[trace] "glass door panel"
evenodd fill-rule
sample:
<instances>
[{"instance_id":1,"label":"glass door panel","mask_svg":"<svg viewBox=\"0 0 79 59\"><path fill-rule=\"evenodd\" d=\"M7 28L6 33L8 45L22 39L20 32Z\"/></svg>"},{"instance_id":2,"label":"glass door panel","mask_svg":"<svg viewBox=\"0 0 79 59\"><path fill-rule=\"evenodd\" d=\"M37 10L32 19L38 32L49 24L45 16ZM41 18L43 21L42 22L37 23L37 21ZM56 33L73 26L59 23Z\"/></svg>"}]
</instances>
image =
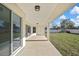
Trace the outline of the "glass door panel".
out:
<instances>
[{"instance_id":1,"label":"glass door panel","mask_svg":"<svg viewBox=\"0 0 79 59\"><path fill-rule=\"evenodd\" d=\"M14 51L21 46L21 18L19 16L12 12L12 16L13 26L13 51Z\"/></svg>"},{"instance_id":2,"label":"glass door panel","mask_svg":"<svg viewBox=\"0 0 79 59\"><path fill-rule=\"evenodd\" d=\"M11 11L7 8L1 4L0 5L0 56L7 56L11 54L11 19L10 14L11 16Z\"/></svg>"}]
</instances>

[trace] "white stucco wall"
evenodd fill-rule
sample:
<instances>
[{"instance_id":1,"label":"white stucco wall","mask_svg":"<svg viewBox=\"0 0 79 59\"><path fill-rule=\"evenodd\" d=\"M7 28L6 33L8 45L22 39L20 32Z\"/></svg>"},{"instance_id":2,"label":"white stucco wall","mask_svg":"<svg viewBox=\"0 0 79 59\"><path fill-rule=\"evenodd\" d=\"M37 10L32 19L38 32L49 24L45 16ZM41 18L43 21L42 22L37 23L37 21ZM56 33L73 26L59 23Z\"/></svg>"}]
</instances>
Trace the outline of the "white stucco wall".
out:
<instances>
[{"instance_id":1,"label":"white stucco wall","mask_svg":"<svg viewBox=\"0 0 79 59\"><path fill-rule=\"evenodd\" d=\"M37 24L36 27L36 35L44 36L45 34L45 27L43 25L39 24Z\"/></svg>"}]
</instances>

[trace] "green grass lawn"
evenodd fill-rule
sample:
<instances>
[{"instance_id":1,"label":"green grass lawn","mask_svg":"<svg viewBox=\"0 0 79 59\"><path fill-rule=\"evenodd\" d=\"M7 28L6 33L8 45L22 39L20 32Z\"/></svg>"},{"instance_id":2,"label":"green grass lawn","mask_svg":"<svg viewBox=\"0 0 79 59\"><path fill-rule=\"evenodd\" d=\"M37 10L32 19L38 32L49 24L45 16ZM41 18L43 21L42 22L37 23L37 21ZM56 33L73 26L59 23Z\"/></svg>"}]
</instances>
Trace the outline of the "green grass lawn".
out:
<instances>
[{"instance_id":1,"label":"green grass lawn","mask_svg":"<svg viewBox=\"0 0 79 59\"><path fill-rule=\"evenodd\" d=\"M50 41L59 51L62 55L67 56L79 56L79 35L66 33L50 33Z\"/></svg>"}]
</instances>

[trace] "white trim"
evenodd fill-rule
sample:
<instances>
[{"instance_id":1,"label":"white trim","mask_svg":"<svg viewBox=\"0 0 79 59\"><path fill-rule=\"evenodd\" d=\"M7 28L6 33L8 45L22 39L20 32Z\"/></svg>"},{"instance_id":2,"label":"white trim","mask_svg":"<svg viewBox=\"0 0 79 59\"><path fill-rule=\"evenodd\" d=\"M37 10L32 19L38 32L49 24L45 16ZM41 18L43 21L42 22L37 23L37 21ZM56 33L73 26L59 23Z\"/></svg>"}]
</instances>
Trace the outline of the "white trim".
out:
<instances>
[{"instance_id":1,"label":"white trim","mask_svg":"<svg viewBox=\"0 0 79 59\"><path fill-rule=\"evenodd\" d=\"M20 47L14 51L10 56L16 56L16 55L19 51L23 49L23 47Z\"/></svg>"},{"instance_id":2,"label":"white trim","mask_svg":"<svg viewBox=\"0 0 79 59\"><path fill-rule=\"evenodd\" d=\"M26 43L25 42L25 38L26 40L25 36L22 40L24 40L23 43L23 45L21 46L13 52L10 56L16 56L18 52L19 52L24 48Z\"/></svg>"}]
</instances>

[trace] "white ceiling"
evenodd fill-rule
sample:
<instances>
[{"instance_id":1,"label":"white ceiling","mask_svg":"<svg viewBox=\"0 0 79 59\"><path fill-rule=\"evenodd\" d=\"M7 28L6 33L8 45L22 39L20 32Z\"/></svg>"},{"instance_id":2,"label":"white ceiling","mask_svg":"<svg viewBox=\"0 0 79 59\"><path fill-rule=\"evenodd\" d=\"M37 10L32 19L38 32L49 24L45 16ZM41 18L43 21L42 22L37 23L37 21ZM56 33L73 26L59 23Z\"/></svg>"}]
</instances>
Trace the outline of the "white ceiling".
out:
<instances>
[{"instance_id":1,"label":"white ceiling","mask_svg":"<svg viewBox=\"0 0 79 59\"><path fill-rule=\"evenodd\" d=\"M27 22L29 22L30 24L35 25L36 23L40 23L40 22L43 23L51 19L49 19L51 16L54 16L54 18L52 18L52 20L61 14L60 14L63 13L67 8L63 9L64 7L70 7L73 6L74 4L58 4L58 3L54 3L54 4L52 3L52 4L48 4L48 3L47 4L45 3L44 4L37 4L35 3L34 5L33 3L18 3L17 5L22 9L26 16L26 18L28 21ZM40 11L39 12L38 11L35 11L34 7L35 7L35 5L39 5L40 6ZM59 7L61 7L60 9ZM57 14L56 16L55 14ZM56 12L58 12L56 13ZM57 9L58 8L58 9ZM62 11L62 12L61 11ZM57 13L58 13L58 14ZM55 15L55 16L54 15Z\"/></svg>"}]
</instances>

